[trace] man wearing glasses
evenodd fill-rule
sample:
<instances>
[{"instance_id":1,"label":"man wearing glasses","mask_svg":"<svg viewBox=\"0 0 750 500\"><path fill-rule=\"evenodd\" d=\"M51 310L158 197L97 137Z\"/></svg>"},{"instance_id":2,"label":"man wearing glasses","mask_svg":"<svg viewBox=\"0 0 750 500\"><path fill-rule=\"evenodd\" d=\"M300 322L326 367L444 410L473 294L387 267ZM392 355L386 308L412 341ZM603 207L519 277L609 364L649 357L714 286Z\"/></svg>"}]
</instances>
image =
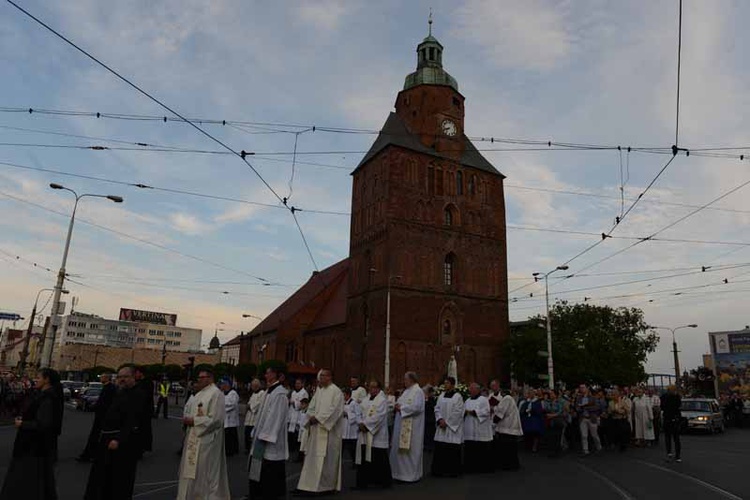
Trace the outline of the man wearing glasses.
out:
<instances>
[{"instance_id":1,"label":"man wearing glasses","mask_svg":"<svg viewBox=\"0 0 750 500\"><path fill-rule=\"evenodd\" d=\"M177 500L208 499L229 499L230 495L226 463L224 438L225 404L224 394L214 383L214 375L209 369L203 369L199 372L195 388L197 392L186 404L183 423L187 428L179 474Z\"/></svg>"}]
</instances>

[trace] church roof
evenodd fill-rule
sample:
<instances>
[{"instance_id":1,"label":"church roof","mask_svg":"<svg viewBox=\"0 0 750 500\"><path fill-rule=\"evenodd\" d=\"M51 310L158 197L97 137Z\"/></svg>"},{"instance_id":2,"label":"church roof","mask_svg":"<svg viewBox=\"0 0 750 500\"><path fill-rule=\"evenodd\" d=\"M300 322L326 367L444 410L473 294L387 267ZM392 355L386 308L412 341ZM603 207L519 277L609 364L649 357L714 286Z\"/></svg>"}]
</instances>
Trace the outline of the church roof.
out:
<instances>
[{"instance_id":1,"label":"church roof","mask_svg":"<svg viewBox=\"0 0 750 500\"><path fill-rule=\"evenodd\" d=\"M313 273L309 280L254 328L248 335L253 336L274 331L304 308L330 286L337 286L335 292L321 308L312 324L308 329L312 330L344 323L346 319L346 302L348 282L346 278L349 267L349 259L347 258L319 272Z\"/></svg>"},{"instance_id":2,"label":"church roof","mask_svg":"<svg viewBox=\"0 0 750 500\"><path fill-rule=\"evenodd\" d=\"M410 133L400 117L396 113L391 112L374 143L358 165L356 171L388 146L396 146L432 156L449 160L453 159L438 152L434 149L424 145L417 135ZM494 174L503 176L476 148L467 137L463 134L464 150L459 162L463 165Z\"/></svg>"}]
</instances>

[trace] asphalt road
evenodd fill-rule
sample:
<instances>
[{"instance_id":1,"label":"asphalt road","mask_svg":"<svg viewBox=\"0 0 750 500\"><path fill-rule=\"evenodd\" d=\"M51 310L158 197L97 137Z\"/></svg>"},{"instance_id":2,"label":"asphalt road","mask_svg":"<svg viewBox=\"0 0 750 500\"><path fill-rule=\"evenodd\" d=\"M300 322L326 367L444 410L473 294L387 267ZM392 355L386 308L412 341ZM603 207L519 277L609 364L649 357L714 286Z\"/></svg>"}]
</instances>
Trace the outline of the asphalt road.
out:
<instances>
[{"instance_id":1,"label":"asphalt road","mask_svg":"<svg viewBox=\"0 0 750 500\"><path fill-rule=\"evenodd\" d=\"M439 479L426 476L420 483L412 485L395 485L387 494L392 500L405 499L464 498L490 496L517 498L536 498L540 495L552 498L590 498L600 500L654 499L723 500L750 499L750 430L729 429L724 435L683 435L683 464L666 463L662 449L631 449L624 453L605 452L585 458L572 453L557 459L523 453L522 458L522 471L468 476L457 479ZM176 482L179 459L177 453L182 437L179 419L154 420L154 452L147 455L139 464L135 498L147 500L174 499L176 492ZM65 413L64 428L59 444L60 458L57 472L59 500L78 500L82 498L90 466L73 461L81 449L88 433L93 415L70 410ZM233 499L241 499L247 494L246 455L229 458L228 466ZM376 491L353 491L354 475L350 462L345 462L342 498L355 499L379 498L383 493ZM0 432L0 478L4 478L9 462L15 433L13 427L1 427ZM287 469L288 484L290 491L296 487L300 469L299 464L288 464Z\"/></svg>"}]
</instances>

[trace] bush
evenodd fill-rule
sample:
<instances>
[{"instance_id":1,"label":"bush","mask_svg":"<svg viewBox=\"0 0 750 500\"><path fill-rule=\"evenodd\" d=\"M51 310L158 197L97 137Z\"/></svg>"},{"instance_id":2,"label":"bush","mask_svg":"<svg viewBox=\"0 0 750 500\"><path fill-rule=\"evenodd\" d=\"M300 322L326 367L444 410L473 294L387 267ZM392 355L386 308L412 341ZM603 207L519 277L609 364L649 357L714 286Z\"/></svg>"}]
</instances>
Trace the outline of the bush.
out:
<instances>
[{"instance_id":1,"label":"bush","mask_svg":"<svg viewBox=\"0 0 750 500\"><path fill-rule=\"evenodd\" d=\"M94 366L92 367L83 369L84 378L90 381L97 381L100 375L104 373L117 373L117 370L109 367L103 366Z\"/></svg>"},{"instance_id":2,"label":"bush","mask_svg":"<svg viewBox=\"0 0 750 500\"><path fill-rule=\"evenodd\" d=\"M243 363L236 366L234 370L235 377L239 383L244 384L248 384L257 373L257 366L252 363Z\"/></svg>"},{"instance_id":3,"label":"bush","mask_svg":"<svg viewBox=\"0 0 750 500\"><path fill-rule=\"evenodd\" d=\"M269 367L276 367L282 369L286 374L287 367L285 362L278 360L266 360L259 365L257 372L259 376L262 376Z\"/></svg>"}]
</instances>

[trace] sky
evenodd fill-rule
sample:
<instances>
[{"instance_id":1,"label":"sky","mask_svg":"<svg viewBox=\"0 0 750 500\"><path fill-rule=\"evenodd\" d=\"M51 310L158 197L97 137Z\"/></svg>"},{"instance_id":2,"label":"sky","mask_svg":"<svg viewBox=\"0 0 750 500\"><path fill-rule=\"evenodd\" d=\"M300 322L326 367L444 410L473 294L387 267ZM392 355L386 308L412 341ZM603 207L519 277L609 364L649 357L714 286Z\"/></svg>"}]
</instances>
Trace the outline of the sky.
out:
<instances>
[{"instance_id":1,"label":"sky","mask_svg":"<svg viewBox=\"0 0 750 500\"><path fill-rule=\"evenodd\" d=\"M445 47L443 62L466 98L466 134L473 138L507 138L615 146L623 150L487 151L521 146L476 140L475 144L506 177L507 235L511 319L518 320L544 312L544 287L530 275L555 269L598 241L642 192L647 191L608 238L550 277L550 299L641 308L650 326L699 325L677 331L682 367L696 367L708 349L707 332L740 329L750 322L745 310L750 287L750 188L738 187L750 179L750 34L741 23L750 16L750 3L737 1L684 1L678 146L695 154L680 153L656 179L671 155L651 154L626 148L668 148L675 144L678 20L678 1L383 1L316 0L307 2L177 1L76 2L21 1L21 5L184 117L230 122L197 125L233 149L250 151L249 166L236 156L195 152L223 149L196 129L180 122L11 112L29 108L162 117L171 114L6 3L0 5L0 242L0 309L28 316L38 289L53 286L73 202L73 194L47 188L54 181L80 193L123 195L123 205L92 197L81 200L67 267L78 310L115 318L121 307L173 312L181 325L203 328L206 343L216 328L224 341L258 322L241 314L265 316L313 273L348 256L351 173L389 114L406 75L416 68L416 45L426 36L428 11L433 8L433 33ZM648 362L648 372L672 373L671 334L661 329L662 341ZM290 201L316 264L312 263L294 220L260 177L281 197ZM711 158L694 153L700 148L741 147ZM151 186L171 190L141 189L63 173ZM208 198L204 195L247 200L260 205ZM93 150L50 145L122 148ZM676 241L639 240L659 231L658 238ZM697 209L728 192L727 196L702 210Z\"/></svg>"}]
</instances>

